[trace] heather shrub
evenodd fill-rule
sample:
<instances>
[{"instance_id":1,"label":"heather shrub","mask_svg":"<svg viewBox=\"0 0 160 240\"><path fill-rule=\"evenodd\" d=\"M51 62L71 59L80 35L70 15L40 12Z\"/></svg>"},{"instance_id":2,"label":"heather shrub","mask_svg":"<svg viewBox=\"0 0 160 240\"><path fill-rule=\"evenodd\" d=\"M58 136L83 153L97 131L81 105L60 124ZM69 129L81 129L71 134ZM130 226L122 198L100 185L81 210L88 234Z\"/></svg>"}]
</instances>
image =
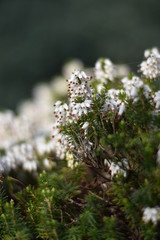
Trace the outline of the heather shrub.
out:
<instances>
[{"instance_id":1,"label":"heather shrub","mask_svg":"<svg viewBox=\"0 0 160 240\"><path fill-rule=\"evenodd\" d=\"M47 172L43 171L39 176L37 186L28 186L21 191L15 193L13 189L9 200L2 191L0 212L1 210L0 227L2 239L87 239L147 239L159 239L160 235L159 225L160 215L160 114L160 92L159 88L160 66L160 54L157 48L145 50L144 59L138 70L138 74L131 73L122 77L119 68L108 59L101 58L96 63L92 78L84 71L74 70L67 82L68 90L68 99L55 102L54 106L53 141L55 143L54 156L58 159L54 171ZM13 183L8 183L11 187Z\"/></svg>"}]
</instances>

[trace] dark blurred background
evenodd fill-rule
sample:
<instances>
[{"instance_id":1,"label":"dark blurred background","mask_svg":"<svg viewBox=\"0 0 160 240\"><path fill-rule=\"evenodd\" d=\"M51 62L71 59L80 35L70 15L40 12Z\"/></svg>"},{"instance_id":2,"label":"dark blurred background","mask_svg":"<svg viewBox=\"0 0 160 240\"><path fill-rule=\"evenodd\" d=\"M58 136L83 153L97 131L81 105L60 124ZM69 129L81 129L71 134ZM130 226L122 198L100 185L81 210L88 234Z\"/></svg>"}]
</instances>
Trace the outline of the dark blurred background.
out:
<instances>
[{"instance_id":1,"label":"dark blurred background","mask_svg":"<svg viewBox=\"0 0 160 240\"><path fill-rule=\"evenodd\" d=\"M130 63L133 68L137 66L136 62L140 62L142 58L144 49L154 46L160 46L160 0L154 0L88 0L1 0L0 3L0 107L14 108L19 101L30 96L32 87L38 82L48 80L55 74L59 73L64 62L68 59L75 58L79 58L88 66L93 66L96 60L101 56L105 56L117 63Z\"/></svg>"}]
</instances>

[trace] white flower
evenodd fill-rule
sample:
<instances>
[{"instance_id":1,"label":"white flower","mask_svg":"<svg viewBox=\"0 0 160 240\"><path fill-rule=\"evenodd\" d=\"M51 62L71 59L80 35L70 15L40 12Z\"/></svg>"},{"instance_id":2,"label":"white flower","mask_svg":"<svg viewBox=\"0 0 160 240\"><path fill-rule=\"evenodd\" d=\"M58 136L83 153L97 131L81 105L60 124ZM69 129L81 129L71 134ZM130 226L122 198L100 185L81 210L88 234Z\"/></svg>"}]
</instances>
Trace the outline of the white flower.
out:
<instances>
[{"instance_id":1,"label":"white flower","mask_svg":"<svg viewBox=\"0 0 160 240\"><path fill-rule=\"evenodd\" d=\"M58 100L54 105L54 106L58 108L61 104L62 102Z\"/></svg>"},{"instance_id":2,"label":"white flower","mask_svg":"<svg viewBox=\"0 0 160 240\"><path fill-rule=\"evenodd\" d=\"M92 111L92 100L85 100L84 102L80 103L71 103L71 114L74 120L75 119L79 119L82 115L87 114L88 114L88 112Z\"/></svg>"},{"instance_id":3,"label":"white flower","mask_svg":"<svg viewBox=\"0 0 160 240\"><path fill-rule=\"evenodd\" d=\"M69 80L68 81L68 93L69 91L71 101L74 101L76 97L87 99L91 99L92 97L92 89L89 83L89 82L91 79L92 78L88 76L82 71L74 71L71 76Z\"/></svg>"},{"instance_id":4,"label":"white flower","mask_svg":"<svg viewBox=\"0 0 160 240\"><path fill-rule=\"evenodd\" d=\"M155 92L153 96L153 101L155 104L155 108L158 109L160 108L160 90L156 92Z\"/></svg>"},{"instance_id":5,"label":"white flower","mask_svg":"<svg viewBox=\"0 0 160 240\"><path fill-rule=\"evenodd\" d=\"M3 172L7 173L11 170L16 168L18 164L16 162L14 157L12 153L8 152L5 156L1 156L0 159L0 173L4 173Z\"/></svg>"},{"instance_id":6,"label":"white flower","mask_svg":"<svg viewBox=\"0 0 160 240\"><path fill-rule=\"evenodd\" d=\"M69 143L66 136L63 134L61 132L59 128L56 123L54 123L52 135L53 140L52 140L53 142L55 154L56 154L57 158L62 159L66 158L65 157L66 150L68 149L69 145ZM71 149L71 146L70 147Z\"/></svg>"},{"instance_id":7,"label":"white flower","mask_svg":"<svg viewBox=\"0 0 160 240\"><path fill-rule=\"evenodd\" d=\"M104 90L105 89L103 84L101 83L97 85L97 91L100 95L103 89Z\"/></svg>"},{"instance_id":8,"label":"white flower","mask_svg":"<svg viewBox=\"0 0 160 240\"><path fill-rule=\"evenodd\" d=\"M78 162L75 162L73 155L67 151L66 154L67 166L72 169L78 165Z\"/></svg>"},{"instance_id":9,"label":"white flower","mask_svg":"<svg viewBox=\"0 0 160 240\"><path fill-rule=\"evenodd\" d=\"M104 159L104 165L107 166L109 165L109 163L107 159Z\"/></svg>"},{"instance_id":10,"label":"white flower","mask_svg":"<svg viewBox=\"0 0 160 240\"><path fill-rule=\"evenodd\" d=\"M118 164L116 164L112 162L110 166L111 176L114 177L112 176L119 174L117 173L122 173L123 171Z\"/></svg>"},{"instance_id":11,"label":"white flower","mask_svg":"<svg viewBox=\"0 0 160 240\"><path fill-rule=\"evenodd\" d=\"M66 123L67 121L67 111L69 111L68 105L66 103L62 105L61 106L61 101L57 101L54 105L55 109L54 107L54 113L56 120L57 127L58 125L59 127L62 123L63 127Z\"/></svg>"},{"instance_id":12,"label":"white flower","mask_svg":"<svg viewBox=\"0 0 160 240\"><path fill-rule=\"evenodd\" d=\"M83 130L84 128L84 130L88 128L89 124L88 122L85 122L82 127Z\"/></svg>"},{"instance_id":13,"label":"white flower","mask_svg":"<svg viewBox=\"0 0 160 240\"><path fill-rule=\"evenodd\" d=\"M1 135L0 142L0 148L4 148L7 149L14 144L15 144L20 141L29 140L32 135L31 127L29 119L25 118L27 117L19 116L16 115L11 111L0 112L0 131Z\"/></svg>"},{"instance_id":14,"label":"white flower","mask_svg":"<svg viewBox=\"0 0 160 240\"><path fill-rule=\"evenodd\" d=\"M40 100L45 101L43 100L47 101L50 101L52 98L52 94L50 86L46 83L40 83L35 86L37 87L34 87L33 91L33 95L34 99L38 100L42 101Z\"/></svg>"},{"instance_id":15,"label":"white flower","mask_svg":"<svg viewBox=\"0 0 160 240\"><path fill-rule=\"evenodd\" d=\"M38 155L42 156L47 153L48 154L56 150L54 149L56 148L54 142L55 141L49 140L51 141L46 141L45 137L43 136L39 136L37 137L33 140L32 144L36 150L38 154Z\"/></svg>"},{"instance_id":16,"label":"white flower","mask_svg":"<svg viewBox=\"0 0 160 240\"><path fill-rule=\"evenodd\" d=\"M65 78L61 77L62 76L58 76L54 78L51 83L51 88L55 96L62 97L67 96L67 89L66 82ZM54 99L54 96L53 97Z\"/></svg>"},{"instance_id":17,"label":"white flower","mask_svg":"<svg viewBox=\"0 0 160 240\"><path fill-rule=\"evenodd\" d=\"M106 96L105 102L102 109L103 116L104 116L109 112L111 111L112 112L118 115L119 116L120 116L124 113L125 109L125 105L124 102L123 102L119 99L119 95L124 93L124 91L122 90L110 89L105 96Z\"/></svg>"},{"instance_id":18,"label":"white flower","mask_svg":"<svg viewBox=\"0 0 160 240\"><path fill-rule=\"evenodd\" d=\"M160 167L160 144L158 149L157 156L157 163Z\"/></svg>"},{"instance_id":19,"label":"white flower","mask_svg":"<svg viewBox=\"0 0 160 240\"><path fill-rule=\"evenodd\" d=\"M27 171L35 171L37 168L37 164L38 164L36 156L32 145L28 143L21 143L23 144L18 144L11 147L7 150L6 149L6 153L4 156L0 157L0 166L2 163L3 167L3 171L8 172L13 169L17 168L18 166L22 166L22 170L23 169ZM2 169L1 165L0 168L1 169Z\"/></svg>"},{"instance_id":20,"label":"white flower","mask_svg":"<svg viewBox=\"0 0 160 240\"><path fill-rule=\"evenodd\" d=\"M18 111L19 115L24 116L30 120L33 134L36 135L39 133L45 133L49 134L52 121L52 115L50 114L51 110L51 106L53 102L54 99L53 95L53 90L50 84L39 84L34 88L33 93L33 98L24 102L19 106Z\"/></svg>"},{"instance_id":21,"label":"white flower","mask_svg":"<svg viewBox=\"0 0 160 240\"><path fill-rule=\"evenodd\" d=\"M52 168L54 164L53 162L46 158L43 160L43 164L45 168L45 169L49 170L52 169Z\"/></svg>"},{"instance_id":22,"label":"white flower","mask_svg":"<svg viewBox=\"0 0 160 240\"><path fill-rule=\"evenodd\" d=\"M72 73L74 69L83 69L83 67L84 67L82 62L78 59L74 59L66 63L65 64L62 69L63 76L66 78L69 78Z\"/></svg>"},{"instance_id":23,"label":"white flower","mask_svg":"<svg viewBox=\"0 0 160 240\"><path fill-rule=\"evenodd\" d=\"M87 122L85 122L80 129L80 130L84 130L84 135L86 138L86 136L88 132L89 123Z\"/></svg>"},{"instance_id":24,"label":"white flower","mask_svg":"<svg viewBox=\"0 0 160 240\"><path fill-rule=\"evenodd\" d=\"M108 165L111 172L111 177L114 177L115 175L122 174L125 178L127 175L127 174L126 170L130 168L129 167L127 159L122 159L121 162L113 163L115 162L109 163L105 158L104 163L106 165Z\"/></svg>"},{"instance_id":25,"label":"white flower","mask_svg":"<svg viewBox=\"0 0 160 240\"><path fill-rule=\"evenodd\" d=\"M158 79L156 78L160 77L160 59L153 55L153 56L147 58L147 60L142 62L140 65L140 70L144 76L148 79Z\"/></svg>"},{"instance_id":26,"label":"white flower","mask_svg":"<svg viewBox=\"0 0 160 240\"><path fill-rule=\"evenodd\" d=\"M23 165L23 169L26 171L30 172L38 170L37 169L37 163L34 161L25 161Z\"/></svg>"},{"instance_id":27,"label":"white flower","mask_svg":"<svg viewBox=\"0 0 160 240\"><path fill-rule=\"evenodd\" d=\"M107 80L114 81L114 78L116 74L115 69L115 67L111 61L112 60L106 59L100 59L96 62L95 67L95 75L96 79L101 81L103 82L107 82Z\"/></svg>"},{"instance_id":28,"label":"white flower","mask_svg":"<svg viewBox=\"0 0 160 240\"><path fill-rule=\"evenodd\" d=\"M117 102L115 100L111 99L106 99L105 102L104 106L103 104L102 112L104 116L109 112L111 111L115 113L117 112Z\"/></svg>"},{"instance_id":29,"label":"white flower","mask_svg":"<svg viewBox=\"0 0 160 240\"><path fill-rule=\"evenodd\" d=\"M158 207L153 208L147 207L143 209L143 220L146 224L147 223L150 221L154 224L158 224L157 223L160 219L160 208Z\"/></svg>"},{"instance_id":30,"label":"white flower","mask_svg":"<svg viewBox=\"0 0 160 240\"><path fill-rule=\"evenodd\" d=\"M120 89L122 90L113 89L109 89L106 95L107 96L110 98L115 100L119 100L119 95L124 93L124 90Z\"/></svg>"},{"instance_id":31,"label":"white flower","mask_svg":"<svg viewBox=\"0 0 160 240\"><path fill-rule=\"evenodd\" d=\"M121 78L127 76L129 74L130 70L129 66L128 66L124 64L117 64L119 65L115 65L116 77Z\"/></svg>"},{"instance_id":32,"label":"white flower","mask_svg":"<svg viewBox=\"0 0 160 240\"><path fill-rule=\"evenodd\" d=\"M145 50L144 53L144 57L147 58L151 56L154 56L160 58L160 53L158 49L159 48L153 47L155 48Z\"/></svg>"},{"instance_id":33,"label":"white flower","mask_svg":"<svg viewBox=\"0 0 160 240\"><path fill-rule=\"evenodd\" d=\"M118 116L120 116L125 112L126 108L124 102L122 102L119 107Z\"/></svg>"},{"instance_id":34,"label":"white flower","mask_svg":"<svg viewBox=\"0 0 160 240\"><path fill-rule=\"evenodd\" d=\"M125 89L126 95L135 102L139 99L139 90L142 89L143 93L146 98L149 98L149 94L151 93L151 90L149 86L144 84L142 80L139 77L133 76L132 79L130 79L127 77L123 78L122 81L123 85Z\"/></svg>"},{"instance_id":35,"label":"white flower","mask_svg":"<svg viewBox=\"0 0 160 240\"><path fill-rule=\"evenodd\" d=\"M150 96L152 91L150 87L148 85L144 84L143 87L143 93L146 99L148 99Z\"/></svg>"}]
</instances>

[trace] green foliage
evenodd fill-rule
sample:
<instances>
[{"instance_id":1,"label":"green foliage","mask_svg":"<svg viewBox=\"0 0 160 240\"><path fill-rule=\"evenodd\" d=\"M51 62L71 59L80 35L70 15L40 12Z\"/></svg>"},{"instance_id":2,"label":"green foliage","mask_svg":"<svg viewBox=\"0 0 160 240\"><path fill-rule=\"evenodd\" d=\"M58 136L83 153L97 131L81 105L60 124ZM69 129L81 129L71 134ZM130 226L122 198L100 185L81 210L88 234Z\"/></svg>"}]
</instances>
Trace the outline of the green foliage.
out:
<instances>
[{"instance_id":1,"label":"green foliage","mask_svg":"<svg viewBox=\"0 0 160 240\"><path fill-rule=\"evenodd\" d=\"M16 240L30 239L30 235L28 230L26 226L25 227L25 222L23 222L23 218L21 214L20 216L18 209L14 204L13 200L9 201L11 202L6 202L2 204L2 201L1 203L1 207L0 226L0 230L2 239L7 240L18 239Z\"/></svg>"},{"instance_id":2,"label":"green foliage","mask_svg":"<svg viewBox=\"0 0 160 240\"><path fill-rule=\"evenodd\" d=\"M15 203L14 200L2 202L4 198L1 198L1 216L0 220L1 226L0 231L2 239L69 239L67 240L76 239L124 239L120 230L118 220L109 211L106 218L107 206L104 198L99 195L101 195L99 187L97 185L93 185L93 176L87 171L83 165L76 167L73 171L65 168L56 173L48 174L45 172L41 173L39 179L39 186L36 190L34 187L29 186L21 192L17 193ZM90 190L96 187L97 188L95 192Z\"/></svg>"}]
</instances>

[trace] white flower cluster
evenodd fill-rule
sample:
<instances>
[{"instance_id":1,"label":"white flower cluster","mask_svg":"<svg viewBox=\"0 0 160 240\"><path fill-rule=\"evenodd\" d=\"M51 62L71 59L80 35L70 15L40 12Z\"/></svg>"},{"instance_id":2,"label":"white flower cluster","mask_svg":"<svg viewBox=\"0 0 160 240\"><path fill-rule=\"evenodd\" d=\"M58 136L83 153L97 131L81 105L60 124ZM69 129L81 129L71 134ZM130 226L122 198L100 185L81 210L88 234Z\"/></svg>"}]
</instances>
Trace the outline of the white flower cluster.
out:
<instances>
[{"instance_id":1,"label":"white flower cluster","mask_svg":"<svg viewBox=\"0 0 160 240\"><path fill-rule=\"evenodd\" d=\"M60 143L62 147L59 146L57 149L60 152L56 154L59 156L61 155L63 156L65 150L74 148L73 144L60 132L59 127L62 126L60 125L65 126L68 122L71 123L80 119L82 115L84 115L88 114L88 112L92 111L92 89L90 86L89 82L91 79L91 77L89 77L82 71L74 71L71 76L71 77L68 81L69 102L68 106L65 102L63 105L61 101L57 101L54 105L54 115L56 120L53 129L53 134L54 142L56 138L59 144Z\"/></svg>"},{"instance_id":2,"label":"white flower cluster","mask_svg":"<svg viewBox=\"0 0 160 240\"><path fill-rule=\"evenodd\" d=\"M74 71L72 70L81 69L81 71L84 67L83 62L78 59L73 59L73 60L66 62L62 69L63 76L64 76L68 79L72 73Z\"/></svg>"},{"instance_id":3,"label":"white flower cluster","mask_svg":"<svg viewBox=\"0 0 160 240\"><path fill-rule=\"evenodd\" d=\"M160 77L160 53L157 48L154 48L150 50L146 50L144 53L145 58L146 56L146 60L143 61L140 65L140 70L144 76L148 79L152 80L157 78Z\"/></svg>"},{"instance_id":4,"label":"white flower cluster","mask_svg":"<svg viewBox=\"0 0 160 240\"><path fill-rule=\"evenodd\" d=\"M57 165L52 161L51 162L48 158L44 158L46 159L43 159L43 165L46 170L51 170L53 166Z\"/></svg>"},{"instance_id":5,"label":"white flower cluster","mask_svg":"<svg viewBox=\"0 0 160 240\"><path fill-rule=\"evenodd\" d=\"M128 65L124 64L116 64L115 67L115 71L117 79L118 78L122 78L126 76L130 73L130 69Z\"/></svg>"},{"instance_id":6,"label":"white flower cluster","mask_svg":"<svg viewBox=\"0 0 160 240\"><path fill-rule=\"evenodd\" d=\"M18 116L11 111L0 112L0 130L1 134L0 143L0 149L3 154L0 155L0 172L8 172L13 169L17 170L20 165L24 171L34 172L40 164L44 165L39 167L50 168L52 162L47 159L47 155L53 153L51 152L56 152L59 158L65 158L65 149L63 148L58 140L62 138L57 135L53 141L51 135L53 117L51 111L52 113L52 104L60 97L64 98L67 94L66 83L65 76L63 76L54 78L50 83L42 83L37 85L33 90L33 98L24 102L17 107ZM71 62L68 68L67 64L64 68L64 73L70 71L71 67L76 66L81 68L83 66L81 62L76 60Z\"/></svg>"},{"instance_id":7,"label":"white flower cluster","mask_svg":"<svg viewBox=\"0 0 160 240\"><path fill-rule=\"evenodd\" d=\"M32 145L27 143L23 143L21 144L15 145L9 149L6 153L6 155L1 156L0 161L0 172L8 172L12 169L14 169L19 165L25 170L30 172L33 171L37 170L37 166L38 162Z\"/></svg>"},{"instance_id":8,"label":"white flower cluster","mask_svg":"<svg viewBox=\"0 0 160 240\"><path fill-rule=\"evenodd\" d=\"M106 97L104 105L102 109L103 116L106 116L110 111L118 115L119 116L120 116L124 113L125 109L125 103L121 100L119 99L119 95L124 93L124 91L122 90L110 89L105 96Z\"/></svg>"},{"instance_id":9,"label":"white flower cluster","mask_svg":"<svg viewBox=\"0 0 160 240\"><path fill-rule=\"evenodd\" d=\"M55 109L54 107L54 113L56 120L56 124L57 126L64 125L62 126L66 125L67 119L67 117L69 117L68 113L69 109L67 104L62 104L62 102L61 101L57 101L54 105Z\"/></svg>"},{"instance_id":10,"label":"white flower cluster","mask_svg":"<svg viewBox=\"0 0 160 240\"><path fill-rule=\"evenodd\" d=\"M157 223L160 219L160 207L155 207L153 208L147 207L143 209L143 220L146 224L147 223L151 221L153 224L157 224Z\"/></svg>"},{"instance_id":11,"label":"white flower cluster","mask_svg":"<svg viewBox=\"0 0 160 240\"><path fill-rule=\"evenodd\" d=\"M75 119L79 119L82 115L86 114L90 111L91 111L92 104L92 100L87 99L85 100L81 103L77 103L73 102L71 104L72 111L71 116Z\"/></svg>"},{"instance_id":12,"label":"white flower cluster","mask_svg":"<svg viewBox=\"0 0 160 240\"><path fill-rule=\"evenodd\" d=\"M51 91L52 89L52 98L54 102L58 99L56 98L60 96L64 98L65 96L66 98L67 90L66 81L64 77L62 76L57 76L56 78L55 76L50 85L50 87Z\"/></svg>"},{"instance_id":13,"label":"white flower cluster","mask_svg":"<svg viewBox=\"0 0 160 240\"><path fill-rule=\"evenodd\" d=\"M97 92L100 94L103 93L101 92L105 90L104 84L103 83L99 83L96 87Z\"/></svg>"},{"instance_id":14,"label":"white flower cluster","mask_svg":"<svg viewBox=\"0 0 160 240\"><path fill-rule=\"evenodd\" d=\"M0 148L3 149L7 149L11 146L19 141L26 140L30 138L32 134L31 131L30 120L22 116L18 117L11 111L0 112L0 130L1 134L0 143Z\"/></svg>"},{"instance_id":15,"label":"white flower cluster","mask_svg":"<svg viewBox=\"0 0 160 240\"><path fill-rule=\"evenodd\" d=\"M56 125L57 127L61 125L66 125L67 121L72 122L72 121L80 118L83 114L87 114L91 109L92 101L92 89L89 84L89 82L91 79L91 77L89 77L82 71L74 71L71 76L71 77L68 81L68 90L70 99L69 104L70 105L64 104L63 105L61 101L57 101L54 105L54 113L56 120Z\"/></svg>"},{"instance_id":16,"label":"white flower cluster","mask_svg":"<svg viewBox=\"0 0 160 240\"><path fill-rule=\"evenodd\" d=\"M37 135L38 134L49 134L51 129L52 125L51 126L52 118L50 113L51 111L51 107L53 103L54 99L52 96L53 95L53 91L49 85L45 84L40 84L34 88L33 93L33 98L34 99L23 102L18 108L18 114L22 116L24 116L30 120L31 125L33 134Z\"/></svg>"},{"instance_id":17,"label":"white flower cluster","mask_svg":"<svg viewBox=\"0 0 160 240\"><path fill-rule=\"evenodd\" d=\"M95 106L95 100L98 102L103 95L105 97L103 106L99 109L99 113L103 115L102 124L104 119L107 121L111 116L111 119L113 115L108 113L113 113L117 117L122 116L126 110L126 107L129 99L133 100L133 103L137 102L141 96L143 94L146 99L152 104L153 101L157 109L159 106L159 92L154 94L149 85L146 85L140 77L134 76L130 79L128 77L124 77L121 81L123 85L123 89L110 89L105 93L107 86L102 83L107 83L107 80L114 81L117 76L118 79L118 71L115 65L108 59L99 59L96 64L95 69L95 73L96 79L101 81L94 82L93 84L97 89L94 93L93 90L90 86L89 82L91 78L87 76L85 72L81 71L74 71L68 81L68 86L69 100L68 105L59 101L56 102L54 112L56 118L53 137L60 143L64 146L62 148L64 152L70 150L73 154L75 159L76 153L79 157L79 160L88 155L89 151L91 152L90 158L92 159L94 144L88 140L89 125L89 123L87 120L83 121L81 116L89 114L87 113L92 111L94 115L96 112L92 110ZM80 132L75 134L77 134L76 138L79 139L79 143L75 141L71 138L69 139L60 132L61 126L66 126L66 124L76 123L80 122ZM127 168L126 160L124 163L120 162L117 164L111 163L109 167L111 171L112 176L116 173L121 171L125 176L125 172L122 170L125 164L126 170ZM155 49L151 52L155 55L154 56L158 57L158 53ZM145 52L146 57L153 57L152 55ZM128 69L124 68L127 73ZM97 91L98 95L94 95ZM122 73L123 76L123 70Z\"/></svg>"},{"instance_id":18,"label":"white flower cluster","mask_svg":"<svg viewBox=\"0 0 160 240\"><path fill-rule=\"evenodd\" d=\"M38 155L38 156L42 156L46 154L48 154L55 151L56 145L55 147L55 142L50 140L48 141L46 140L44 136L37 136L36 138L32 140L32 144L34 148Z\"/></svg>"},{"instance_id":19,"label":"white flower cluster","mask_svg":"<svg viewBox=\"0 0 160 240\"><path fill-rule=\"evenodd\" d=\"M58 127L57 122L55 122L53 128L52 135L53 141L55 145L55 150L56 156L60 159L64 159L65 157L66 151L70 146L71 148L71 146L67 140L67 137L63 134L61 132L59 128Z\"/></svg>"},{"instance_id":20,"label":"white flower cluster","mask_svg":"<svg viewBox=\"0 0 160 240\"><path fill-rule=\"evenodd\" d=\"M120 64L114 65L110 59L105 59L101 58L96 62L94 71L95 75L95 78L101 82L102 83L107 83L108 80L112 82L114 81L116 77L119 78L121 78L127 75L127 73L128 75L130 70L128 66L124 64Z\"/></svg>"},{"instance_id":21,"label":"white flower cluster","mask_svg":"<svg viewBox=\"0 0 160 240\"><path fill-rule=\"evenodd\" d=\"M138 77L137 76L133 76L130 80L128 77L123 78L122 81L125 91L126 95L135 102L139 99L139 90L142 89L142 91L145 97L148 99L150 95L151 91L150 87L148 85L144 84L142 80Z\"/></svg>"},{"instance_id":22,"label":"white flower cluster","mask_svg":"<svg viewBox=\"0 0 160 240\"><path fill-rule=\"evenodd\" d=\"M75 162L74 158L72 154L68 152L66 152L66 157L67 165L68 167L73 169L75 167L78 165L78 162Z\"/></svg>"},{"instance_id":23,"label":"white flower cluster","mask_svg":"<svg viewBox=\"0 0 160 240\"><path fill-rule=\"evenodd\" d=\"M81 128L79 129L83 131L84 131L84 136L86 136L88 132L89 122L84 122L86 123L81 123L83 124Z\"/></svg>"},{"instance_id":24,"label":"white flower cluster","mask_svg":"<svg viewBox=\"0 0 160 240\"><path fill-rule=\"evenodd\" d=\"M19 105L18 110L18 114L25 117L30 120L32 128L32 133L33 131L35 136L36 135L42 134L50 136L51 128L52 130L52 125L53 117L51 113L53 103L57 101L57 99L66 97L67 95L66 80L66 75L72 69L76 67L80 68L84 67L83 66L82 62L77 60L78 59L73 59L70 63L66 63L63 68L63 75L61 76L55 77L48 83L41 83L35 86L33 90L33 98L30 100L26 101Z\"/></svg>"},{"instance_id":25,"label":"white flower cluster","mask_svg":"<svg viewBox=\"0 0 160 240\"><path fill-rule=\"evenodd\" d=\"M115 67L111 61L110 59L102 59L102 58L98 60L95 65L95 76L97 80L99 80L104 83L107 83L107 80L112 81L114 81L114 79L116 75Z\"/></svg>"},{"instance_id":26,"label":"white flower cluster","mask_svg":"<svg viewBox=\"0 0 160 240\"><path fill-rule=\"evenodd\" d=\"M108 161L106 158L104 161L104 164L108 166L111 173L111 177L114 178L112 177L119 175L117 174L122 174L125 178L127 175L127 171L129 168L128 162L127 159L123 159L120 161L116 163Z\"/></svg>"},{"instance_id":27,"label":"white flower cluster","mask_svg":"<svg viewBox=\"0 0 160 240\"><path fill-rule=\"evenodd\" d=\"M153 47L155 48L147 49L144 51L144 57L147 58L151 56L156 56L154 57L160 58L160 53L158 49L159 48Z\"/></svg>"},{"instance_id":28,"label":"white flower cluster","mask_svg":"<svg viewBox=\"0 0 160 240\"><path fill-rule=\"evenodd\" d=\"M10 111L0 113L0 129L1 133L0 148L4 154L0 156L0 167L1 171L8 171L21 165L24 170L31 171L36 171L38 164L38 158L43 159L44 156L44 165L48 166L46 155L54 152L61 159L65 158L66 151L75 149L79 155L81 159L93 150L93 143L88 140L87 135L89 131L89 123L86 119L80 122L81 131L76 135L80 140L81 144L77 144L63 134L60 130L60 126L66 126L67 123L76 123L89 113L93 112L94 97L94 93L90 83L91 77L88 77L84 71L78 71L76 69L68 80L68 89L69 99L68 104L57 101L54 106L54 113L55 119L53 130L53 140L49 139L52 126L51 104L57 100L58 95L63 98L64 98L66 92L64 76L54 79L54 81L48 84L41 84L34 88L32 100L26 101L19 106L17 115ZM160 109L160 91L151 94L151 90L149 86L144 84L144 82L138 77L135 76L130 79L126 77L122 79L124 90L109 89L105 95L104 93L105 99L103 107L99 110L103 117L107 115L107 113L112 112L119 117L125 112L128 98L124 99L125 94L135 102L139 99L139 94L141 91L148 100L152 99L156 109ZM105 94L105 88L101 83L107 83L107 81L114 81L118 74L118 68L108 59L101 59L96 63L95 72L96 78L100 81L100 85L97 87L99 94L97 94L97 102L98 100L98 95L102 97L101 92L103 88ZM145 53L146 61L150 58L158 59L160 55L157 49L152 49L152 51ZM32 150L27 147L26 148L29 154L29 157L23 149L22 141L26 146L32 146ZM128 72L127 68L122 68L123 71L119 71L119 76L124 74L124 70ZM77 61L75 65L79 64L81 69L81 63ZM68 74L71 69L70 63L69 65ZM67 67L62 70L67 73ZM123 95L123 102L121 99L120 95ZM24 159L26 159L26 164L24 163ZM110 168L115 167L114 164Z\"/></svg>"},{"instance_id":29,"label":"white flower cluster","mask_svg":"<svg viewBox=\"0 0 160 240\"><path fill-rule=\"evenodd\" d=\"M75 101L75 97L88 99L92 98L92 90L90 86L89 82L91 79L91 77L87 76L84 71L77 71L77 70L73 72L69 80L68 81L68 90L70 97L71 101Z\"/></svg>"}]
</instances>

